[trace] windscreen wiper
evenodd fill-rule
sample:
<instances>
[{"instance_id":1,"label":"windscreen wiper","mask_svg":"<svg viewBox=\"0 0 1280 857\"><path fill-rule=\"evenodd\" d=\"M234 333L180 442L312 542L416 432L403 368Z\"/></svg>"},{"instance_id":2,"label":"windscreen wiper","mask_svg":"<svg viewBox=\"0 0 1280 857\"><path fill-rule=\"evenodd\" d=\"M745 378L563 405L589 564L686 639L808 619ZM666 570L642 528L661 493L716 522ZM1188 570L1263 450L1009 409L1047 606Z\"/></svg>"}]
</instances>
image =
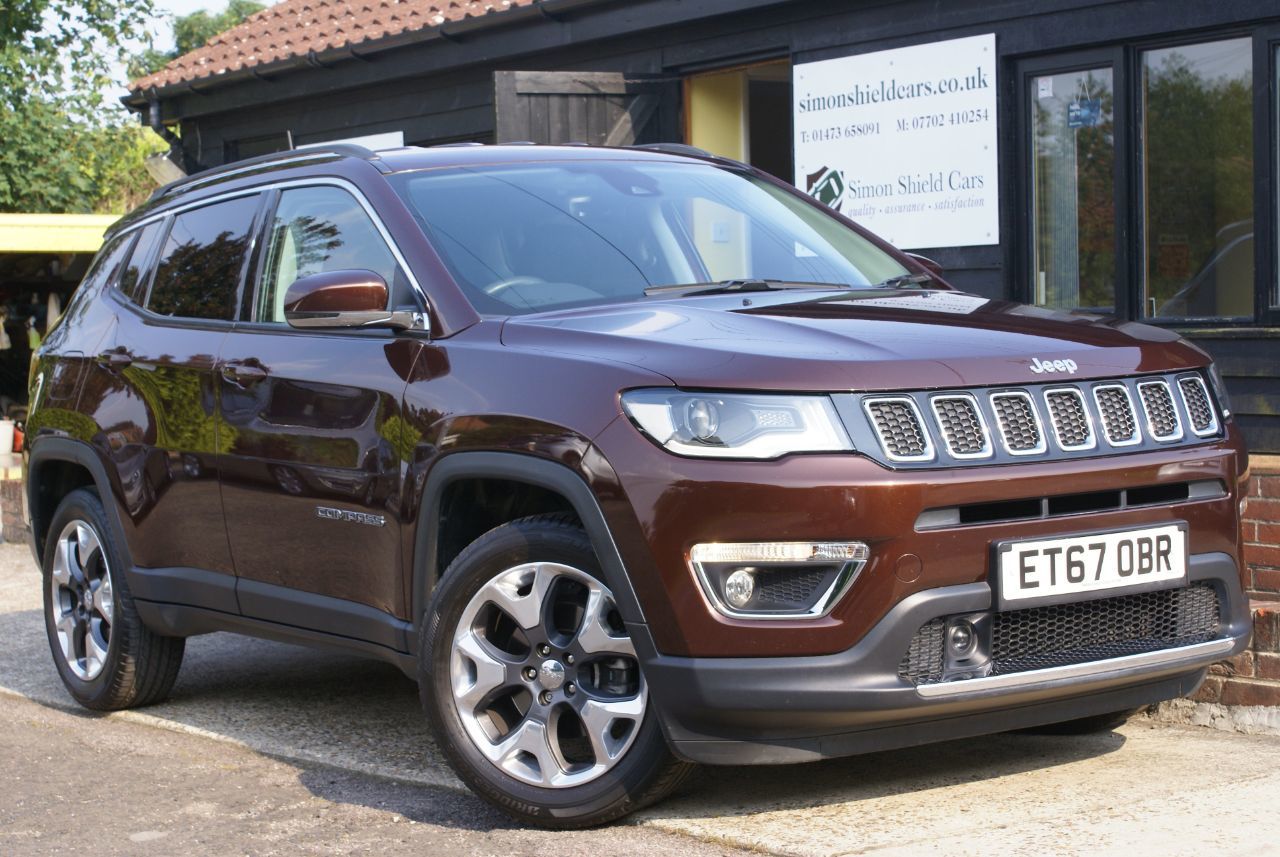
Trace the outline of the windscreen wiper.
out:
<instances>
[{"instance_id":1,"label":"windscreen wiper","mask_svg":"<svg viewBox=\"0 0 1280 857\"><path fill-rule=\"evenodd\" d=\"M650 286L643 291L645 296L677 294L683 296L692 296L797 289L847 289L851 288L848 284L794 281L749 278L747 279L732 279L711 283L702 283Z\"/></svg>"},{"instance_id":2,"label":"windscreen wiper","mask_svg":"<svg viewBox=\"0 0 1280 857\"><path fill-rule=\"evenodd\" d=\"M935 281L935 277L930 274L921 272L922 273L909 273L891 277L873 286L873 288L894 288L912 285L921 285L925 283Z\"/></svg>"}]
</instances>

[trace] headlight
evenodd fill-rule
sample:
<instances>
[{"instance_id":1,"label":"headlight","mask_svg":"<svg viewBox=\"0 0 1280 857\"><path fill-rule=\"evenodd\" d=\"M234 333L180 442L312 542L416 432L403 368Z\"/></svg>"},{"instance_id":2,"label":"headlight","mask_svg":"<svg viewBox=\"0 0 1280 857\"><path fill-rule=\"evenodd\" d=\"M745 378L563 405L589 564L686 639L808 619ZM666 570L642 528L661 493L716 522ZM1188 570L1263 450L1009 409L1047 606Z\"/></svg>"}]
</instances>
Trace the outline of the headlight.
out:
<instances>
[{"instance_id":1,"label":"headlight","mask_svg":"<svg viewBox=\"0 0 1280 857\"><path fill-rule=\"evenodd\" d=\"M848 451L854 448L827 396L707 393L696 393L667 389L646 389L626 392L622 396L623 409L643 433L671 452L685 456L770 459L797 452Z\"/></svg>"},{"instance_id":2,"label":"headlight","mask_svg":"<svg viewBox=\"0 0 1280 857\"><path fill-rule=\"evenodd\" d=\"M1224 419L1231 416L1230 401L1225 384L1216 363L1211 363L1209 367L1209 374L1210 384Z\"/></svg>"}]
</instances>

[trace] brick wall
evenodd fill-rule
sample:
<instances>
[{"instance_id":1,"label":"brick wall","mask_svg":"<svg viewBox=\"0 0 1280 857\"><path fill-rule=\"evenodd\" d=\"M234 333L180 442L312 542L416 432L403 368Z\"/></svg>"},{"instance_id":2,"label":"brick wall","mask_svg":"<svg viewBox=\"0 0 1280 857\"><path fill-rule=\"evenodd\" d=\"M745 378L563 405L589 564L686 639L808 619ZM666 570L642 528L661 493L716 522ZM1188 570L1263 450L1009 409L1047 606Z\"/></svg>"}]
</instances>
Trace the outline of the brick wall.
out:
<instances>
[{"instance_id":1,"label":"brick wall","mask_svg":"<svg viewBox=\"0 0 1280 857\"><path fill-rule=\"evenodd\" d=\"M1249 567L1250 595L1257 600L1280 601L1280 456L1254 456L1251 461L1251 480L1243 517L1243 531L1245 543L1245 561Z\"/></svg>"},{"instance_id":2,"label":"brick wall","mask_svg":"<svg viewBox=\"0 0 1280 857\"><path fill-rule=\"evenodd\" d=\"M1237 705L1280 706L1280 456L1252 456L1251 461L1251 480L1243 514L1244 558L1248 567L1249 595L1252 599L1254 630L1250 649L1211 668L1210 675L1194 698L1198 701Z\"/></svg>"}]
</instances>

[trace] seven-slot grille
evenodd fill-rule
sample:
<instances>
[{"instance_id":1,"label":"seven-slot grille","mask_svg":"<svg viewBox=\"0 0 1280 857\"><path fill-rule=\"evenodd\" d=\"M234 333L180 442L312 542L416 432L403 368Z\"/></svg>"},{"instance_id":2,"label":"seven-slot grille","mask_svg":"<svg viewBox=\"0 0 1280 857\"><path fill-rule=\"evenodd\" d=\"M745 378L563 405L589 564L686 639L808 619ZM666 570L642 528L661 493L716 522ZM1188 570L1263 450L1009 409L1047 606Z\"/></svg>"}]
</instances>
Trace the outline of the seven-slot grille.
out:
<instances>
[{"instance_id":1,"label":"seven-slot grille","mask_svg":"<svg viewBox=\"0 0 1280 857\"><path fill-rule=\"evenodd\" d=\"M1195 442L1222 433L1216 403L1205 380L1198 374L1184 373L1177 375L1029 385L1025 387L862 395L853 397L867 417L866 427L853 431L856 447L876 456L877 446L887 464L928 467L940 463L970 464L1017 461L1019 457L1050 458L1127 449L1135 451Z\"/></svg>"}]
</instances>

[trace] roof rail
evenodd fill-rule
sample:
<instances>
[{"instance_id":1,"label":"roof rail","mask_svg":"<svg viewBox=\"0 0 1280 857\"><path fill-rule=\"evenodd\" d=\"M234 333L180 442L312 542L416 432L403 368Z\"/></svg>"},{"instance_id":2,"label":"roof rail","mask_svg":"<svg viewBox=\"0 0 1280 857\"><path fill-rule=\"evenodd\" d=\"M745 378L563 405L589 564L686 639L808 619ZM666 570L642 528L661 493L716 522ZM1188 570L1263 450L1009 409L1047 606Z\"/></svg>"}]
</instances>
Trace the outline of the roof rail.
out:
<instances>
[{"instance_id":1,"label":"roof rail","mask_svg":"<svg viewBox=\"0 0 1280 857\"><path fill-rule=\"evenodd\" d=\"M378 153L365 147L354 144L335 144L312 146L272 153L236 161L201 171L158 188L150 197L151 202L167 197L180 190L188 189L242 172L247 172L262 166L276 164L280 165L332 157L353 157L376 164L380 159Z\"/></svg>"},{"instance_id":2,"label":"roof rail","mask_svg":"<svg viewBox=\"0 0 1280 857\"><path fill-rule=\"evenodd\" d=\"M646 150L682 155L706 158L717 158L724 159L707 150L687 144L672 142L658 142L660 143L639 144L631 145L626 148Z\"/></svg>"}]
</instances>

